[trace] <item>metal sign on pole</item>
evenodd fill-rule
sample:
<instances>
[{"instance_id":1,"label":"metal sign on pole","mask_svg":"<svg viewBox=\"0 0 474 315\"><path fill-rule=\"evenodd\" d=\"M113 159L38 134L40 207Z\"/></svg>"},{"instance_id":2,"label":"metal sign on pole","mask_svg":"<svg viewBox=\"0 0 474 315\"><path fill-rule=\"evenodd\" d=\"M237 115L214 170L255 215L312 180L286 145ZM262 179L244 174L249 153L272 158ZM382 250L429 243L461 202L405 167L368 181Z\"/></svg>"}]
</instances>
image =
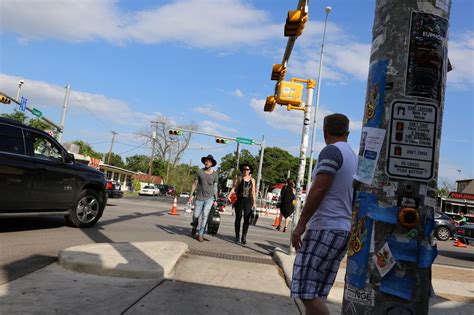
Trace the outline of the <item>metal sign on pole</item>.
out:
<instances>
[{"instance_id":1,"label":"metal sign on pole","mask_svg":"<svg viewBox=\"0 0 474 315\"><path fill-rule=\"evenodd\" d=\"M25 112L27 105L27 98L23 97L21 97L21 100L19 105L19 109L21 112Z\"/></svg>"},{"instance_id":2,"label":"metal sign on pole","mask_svg":"<svg viewBox=\"0 0 474 315\"><path fill-rule=\"evenodd\" d=\"M38 117L38 118L42 117L42 112L39 110L35 108L33 108L31 112L33 115Z\"/></svg>"},{"instance_id":3,"label":"metal sign on pole","mask_svg":"<svg viewBox=\"0 0 474 315\"><path fill-rule=\"evenodd\" d=\"M246 138L238 137L234 140L238 143L243 144L254 145L255 143L256 142L252 139Z\"/></svg>"}]
</instances>

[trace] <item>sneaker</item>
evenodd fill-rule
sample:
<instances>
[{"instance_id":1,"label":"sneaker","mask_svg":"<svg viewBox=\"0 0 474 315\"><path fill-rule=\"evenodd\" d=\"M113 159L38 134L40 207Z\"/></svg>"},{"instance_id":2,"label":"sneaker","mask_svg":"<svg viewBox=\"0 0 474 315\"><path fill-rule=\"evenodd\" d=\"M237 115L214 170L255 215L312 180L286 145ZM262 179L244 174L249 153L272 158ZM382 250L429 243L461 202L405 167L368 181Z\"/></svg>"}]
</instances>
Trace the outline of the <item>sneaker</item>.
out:
<instances>
[{"instance_id":1,"label":"sneaker","mask_svg":"<svg viewBox=\"0 0 474 315\"><path fill-rule=\"evenodd\" d=\"M203 235L199 235L197 240L200 242L203 242L204 240L204 239Z\"/></svg>"}]
</instances>

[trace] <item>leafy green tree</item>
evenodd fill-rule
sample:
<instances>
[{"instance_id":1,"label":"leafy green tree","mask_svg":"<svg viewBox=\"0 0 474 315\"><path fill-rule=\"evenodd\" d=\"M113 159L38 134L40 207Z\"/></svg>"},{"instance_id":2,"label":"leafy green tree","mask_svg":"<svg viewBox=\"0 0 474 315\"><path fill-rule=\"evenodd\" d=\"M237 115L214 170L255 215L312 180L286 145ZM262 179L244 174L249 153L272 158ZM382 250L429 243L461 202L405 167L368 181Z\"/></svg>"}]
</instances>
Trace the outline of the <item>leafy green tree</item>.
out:
<instances>
[{"instance_id":1,"label":"leafy green tree","mask_svg":"<svg viewBox=\"0 0 474 315\"><path fill-rule=\"evenodd\" d=\"M121 157L121 156L112 152L110 158L110 163L108 160L108 154L105 156L109 165L116 166L116 167L125 168L126 166Z\"/></svg>"},{"instance_id":2,"label":"leafy green tree","mask_svg":"<svg viewBox=\"0 0 474 315\"><path fill-rule=\"evenodd\" d=\"M54 128L49 124L43 120L38 118L33 118L35 119L30 119L28 123L29 126L42 130L53 130L56 128Z\"/></svg>"},{"instance_id":3,"label":"leafy green tree","mask_svg":"<svg viewBox=\"0 0 474 315\"><path fill-rule=\"evenodd\" d=\"M94 150L93 149L91 145L81 140L76 140L72 142L80 147L79 154L96 158L101 159L102 159L103 155L102 153L97 152Z\"/></svg>"},{"instance_id":4,"label":"leafy green tree","mask_svg":"<svg viewBox=\"0 0 474 315\"><path fill-rule=\"evenodd\" d=\"M0 117L16 120L24 124L26 124L27 120L27 117L25 113L16 110L15 109L13 113L4 113L0 115Z\"/></svg>"},{"instance_id":5,"label":"leafy green tree","mask_svg":"<svg viewBox=\"0 0 474 315\"><path fill-rule=\"evenodd\" d=\"M132 156L126 157L126 167L127 169L135 172L140 172L138 171L145 173L148 171L149 163L150 158L148 156L144 155L134 155Z\"/></svg>"},{"instance_id":6,"label":"leafy green tree","mask_svg":"<svg viewBox=\"0 0 474 315\"><path fill-rule=\"evenodd\" d=\"M224 156L221 161L218 165L219 183L219 190L227 190L226 183L228 179L234 179L235 175L240 173L240 171L235 169L236 159L235 151L234 153L230 153ZM258 156L253 156L248 150L244 149L240 152L239 164L247 163L254 168L254 176L256 177L258 166Z\"/></svg>"}]
</instances>

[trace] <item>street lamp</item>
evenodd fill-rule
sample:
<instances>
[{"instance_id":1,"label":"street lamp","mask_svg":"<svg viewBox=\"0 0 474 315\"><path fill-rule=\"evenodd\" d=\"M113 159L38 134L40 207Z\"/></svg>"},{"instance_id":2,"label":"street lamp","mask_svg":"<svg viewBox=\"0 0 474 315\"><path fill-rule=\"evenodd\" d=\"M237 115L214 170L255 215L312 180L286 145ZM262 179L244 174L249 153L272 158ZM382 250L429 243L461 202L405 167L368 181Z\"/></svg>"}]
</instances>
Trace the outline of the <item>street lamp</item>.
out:
<instances>
[{"instance_id":1,"label":"street lamp","mask_svg":"<svg viewBox=\"0 0 474 315\"><path fill-rule=\"evenodd\" d=\"M308 177L306 190L308 194L311 184L312 171L313 163L313 159L314 147L316 132L316 127L318 112L319 105L320 91L322 75L323 58L324 52L324 47L326 32L326 28L327 24L328 16L332 9L330 6L326 6L325 10L326 14L324 26L323 38L321 47L320 60L319 71L318 75L317 90L315 110L313 122L310 154L309 161Z\"/></svg>"},{"instance_id":2,"label":"street lamp","mask_svg":"<svg viewBox=\"0 0 474 315\"><path fill-rule=\"evenodd\" d=\"M18 102L20 94L21 88L25 81L22 79L20 79L18 85L18 87L16 97L16 101Z\"/></svg>"}]
</instances>

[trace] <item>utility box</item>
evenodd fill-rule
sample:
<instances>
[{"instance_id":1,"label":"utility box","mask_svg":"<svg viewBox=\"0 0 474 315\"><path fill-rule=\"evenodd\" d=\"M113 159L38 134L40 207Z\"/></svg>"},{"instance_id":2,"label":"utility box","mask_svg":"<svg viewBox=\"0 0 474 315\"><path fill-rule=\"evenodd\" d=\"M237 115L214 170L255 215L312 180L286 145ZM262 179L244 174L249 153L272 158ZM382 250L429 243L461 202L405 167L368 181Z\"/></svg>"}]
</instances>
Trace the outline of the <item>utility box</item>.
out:
<instances>
[{"instance_id":1,"label":"utility box","mask_svg":"<svg viewBox=\"0 0 474 315\"><path fill-rule=\"evenodd\" d=\"M290 105L299 106L302 104L302 100L304 85L300 83L286 81L282 81L278 83L277 96L277 103L284 105Z\"/></svg>"}]
</instances>

